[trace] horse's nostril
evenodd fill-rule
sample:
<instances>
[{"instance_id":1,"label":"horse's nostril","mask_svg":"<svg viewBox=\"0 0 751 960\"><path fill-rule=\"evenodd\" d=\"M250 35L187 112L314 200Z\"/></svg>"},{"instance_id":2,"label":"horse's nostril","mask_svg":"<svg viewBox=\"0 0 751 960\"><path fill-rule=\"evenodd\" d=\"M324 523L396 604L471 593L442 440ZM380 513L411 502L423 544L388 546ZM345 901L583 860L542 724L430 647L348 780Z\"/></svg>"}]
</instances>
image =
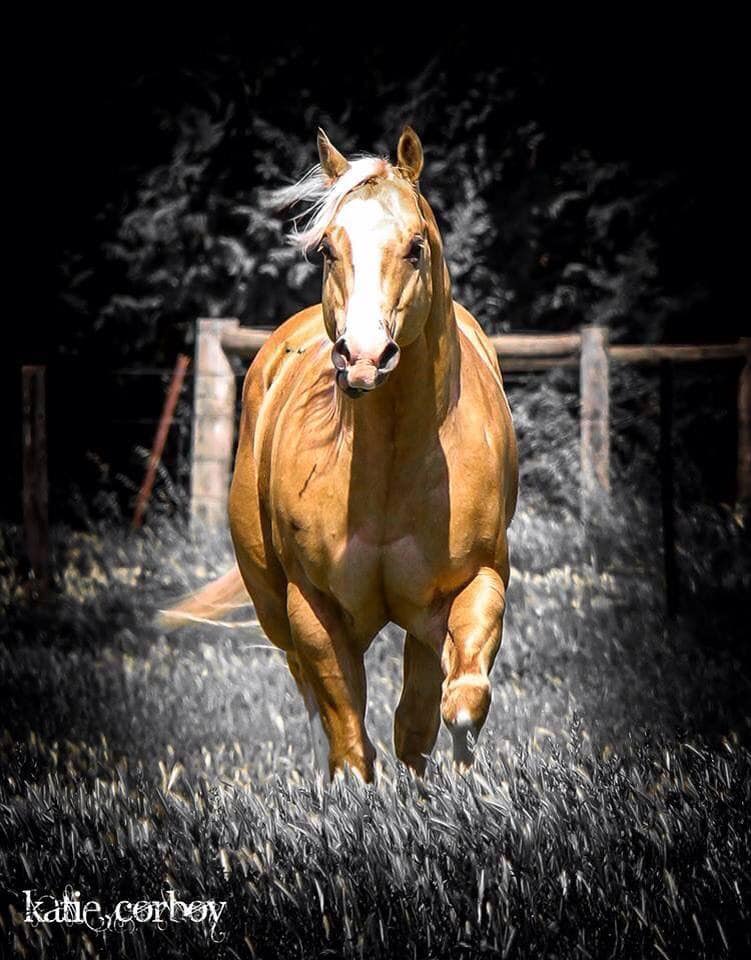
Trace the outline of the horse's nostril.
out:
<instances>
[{"instance_id":1,"label":"horse's nostril","mask_svg":"<svg viewBox=\"0 0 751 960\"><path fill-rule=\"evenodd\" d=\"M395 341L391 340L389 342L381 355L378 365L379 372L390 372L396 366L401 351Z\"/></svg>"},{"instance_id":2,"label":"horse's nostril","mask_svg":"<svg viewBox=\"0 0 751 960\"><path fill-rule=\"evenodd\" d=\"M335 367L340 370L344 370L351 362L351 356L347 347L346 342L344 337L340 337L334 344L332 351L332 360Z\"/></svg>"}]
</instances>

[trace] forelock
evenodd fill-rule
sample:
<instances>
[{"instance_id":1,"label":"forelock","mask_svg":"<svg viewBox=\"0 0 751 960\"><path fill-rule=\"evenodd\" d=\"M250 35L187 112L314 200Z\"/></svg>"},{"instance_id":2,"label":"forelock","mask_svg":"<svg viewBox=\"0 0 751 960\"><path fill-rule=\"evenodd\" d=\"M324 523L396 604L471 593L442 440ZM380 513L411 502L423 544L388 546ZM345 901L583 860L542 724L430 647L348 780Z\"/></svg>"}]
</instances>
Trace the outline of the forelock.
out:
<instances>
[{"instance_id":1,"label":"forelock","mask_svg":"<svg viewBox=\"0 0 751 960\"><path fill-rule=\"evenodd\" d=\"M379 182L390 181L405 183L396 169L384 157L362 156L349 161L349 167L342 175L332 182L323 172L320 165L316 165L296 183L271 193L270 203L280 208L303 203L308 204L293 220L293 228L288 241L306 253L317 247L336 216L345 198L354 192L372 184L374 191Z\"/></svg>"}]
</instances>

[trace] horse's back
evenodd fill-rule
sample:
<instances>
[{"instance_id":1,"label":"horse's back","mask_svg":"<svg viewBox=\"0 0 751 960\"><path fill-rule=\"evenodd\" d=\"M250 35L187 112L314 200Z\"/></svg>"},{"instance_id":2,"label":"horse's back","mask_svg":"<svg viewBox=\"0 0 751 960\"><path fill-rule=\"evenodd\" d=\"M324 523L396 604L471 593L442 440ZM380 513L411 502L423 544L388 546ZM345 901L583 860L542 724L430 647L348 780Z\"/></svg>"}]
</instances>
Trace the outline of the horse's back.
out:
<instances>
[{"instance_id":1,"label":"horse's back","mask_svg":"<svg viewBox=\"0 0 751 960\"><path fill-rule=\"evenodd\" d=\"M504 480L505 523L507 527L515 512L518 488L518 462L516 440L510 410L504 389L501 371L496 352L479 323L470 312L459 303L454 302L454 310L458 326L464 337L464 341L470 348L469 363L473 362L490 374L500 396L495 398L501 400L496 412L501 422L501 432L505 466L503 473Z\"/></svg>"},{"instance_id":2,"label":"horse's back","mask_svg":"<svg viewBox=\"0 0 751 960\"><path fill-rule=\"evenodd\" d=\"M471 313L458 302L454 301L454 310L458 326L474 349L480 360L488 367L501 390L503 391L501 375L496 353L479 323Z\"/></svg>"}]
</instances>

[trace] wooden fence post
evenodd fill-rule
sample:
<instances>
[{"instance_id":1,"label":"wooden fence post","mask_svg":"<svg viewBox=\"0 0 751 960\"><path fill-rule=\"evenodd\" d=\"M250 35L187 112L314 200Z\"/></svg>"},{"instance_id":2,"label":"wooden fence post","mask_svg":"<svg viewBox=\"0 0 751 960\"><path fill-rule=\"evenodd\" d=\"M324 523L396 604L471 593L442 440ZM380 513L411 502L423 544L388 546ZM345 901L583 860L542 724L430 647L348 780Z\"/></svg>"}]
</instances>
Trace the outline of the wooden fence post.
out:
<instances>
[{"instance_id":1,"label":"wooden fence post","mask_svg":"<svg viewBox=\"0 0 751 960\"><path fill-rule=\"evenodd\" d=\"M581 328L580 381L580 451L581 473L581 515L585 525L595 524L609 497L610 488L609 467L609 451L610 437L608 333L606 326L590 325Z\"/></svg>"},{"instance_id":2,"label":"wooden fence post","mask_svg":"<svg viewBox=\"0 0 751 960\"><path fill-rule=\"evenodd\" d=\"M751 509L751 338L742 338L740 342L745 348L745 363L740 374L738 388L738 431L736 503L747 509Z\"/></svg>"},{"instance_id":3,"label":"wooden fence post","mask_svg":"<svg viewBox=\"0 0 751 960\"><path fill-rule=\"evenodd\" d=\"M45 366L23 366L22 371L23 442L23 513L26 550L34 580L33 593L40 599L46 599L49 581L48 532L48 471L47 460Z\"/></svg>"},{"instance_id":4,"label":"wooden fence post","mask_svg":"<svg viewBox=\"0 0 751 960\"><path fill-rule=\"evenodd\" d=\"M194 409L192 443L190 524L221 528L227 527L228 492L234 440L236 392L235 376L221 341L223 332L236 330L240 322L236 319L198 319L197 324L194 371Z\"/></svg>"}]
</instances>

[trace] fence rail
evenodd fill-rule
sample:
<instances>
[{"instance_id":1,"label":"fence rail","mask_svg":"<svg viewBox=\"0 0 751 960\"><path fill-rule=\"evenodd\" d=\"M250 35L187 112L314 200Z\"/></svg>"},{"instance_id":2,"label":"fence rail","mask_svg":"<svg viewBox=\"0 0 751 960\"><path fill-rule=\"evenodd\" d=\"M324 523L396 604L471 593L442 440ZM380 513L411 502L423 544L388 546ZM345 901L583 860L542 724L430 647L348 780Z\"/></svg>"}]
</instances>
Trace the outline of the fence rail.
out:
<instances>
[{"instance_id":1,"label":"fence rail","mask_svg":"<svg viewBox=\"0 0 751 960\"><path fill-rule=\"evenodd\" d=\"M540 360L542 364L531 369L543 369L548 361L578 362L582 341L582 333L561 334L498 334L487 338L505 365L510 359L520 369L524 369L526 359ZM744 356L748 351L748 345L742 340L736 343L699 345L691 344L648 344L632 345L610 344L608 350L610 360L627 363L658 363L665 359L675 362L691 362L728 359ZM225 321L231 325L221 333L221 343L226 352L247 359L253 357L268 339L274 329L269 327L245 328L234 326L232 321Z\"/></svg>"},{"instance_id":2,"label":"fence rail","mask_svg":"<svg viewBox=\"0 0 751 960\"><path fill-rule=\"evenodd\" d=\"M636 363L664 365L709 361L744 360L738 384L738 427L737 500L751 502L751 337L730 344L644 344L636 345L608 344L607 328L591 324L576 332L557 334L499 334L489 338L499 356L503 371L531 371L565 367L580 368L580 442L582 519L595 522L597 511L608 498L610 486L610 427L609 364ZM235 430L236 380L229 356L251 359L267 341L274 328L242 328L237 319L199 319L196 343L192 468L191 517L212 526L226 523L228 487ZM663 431L670 418L663 415Z\"/></svg>"}]
</instances>

